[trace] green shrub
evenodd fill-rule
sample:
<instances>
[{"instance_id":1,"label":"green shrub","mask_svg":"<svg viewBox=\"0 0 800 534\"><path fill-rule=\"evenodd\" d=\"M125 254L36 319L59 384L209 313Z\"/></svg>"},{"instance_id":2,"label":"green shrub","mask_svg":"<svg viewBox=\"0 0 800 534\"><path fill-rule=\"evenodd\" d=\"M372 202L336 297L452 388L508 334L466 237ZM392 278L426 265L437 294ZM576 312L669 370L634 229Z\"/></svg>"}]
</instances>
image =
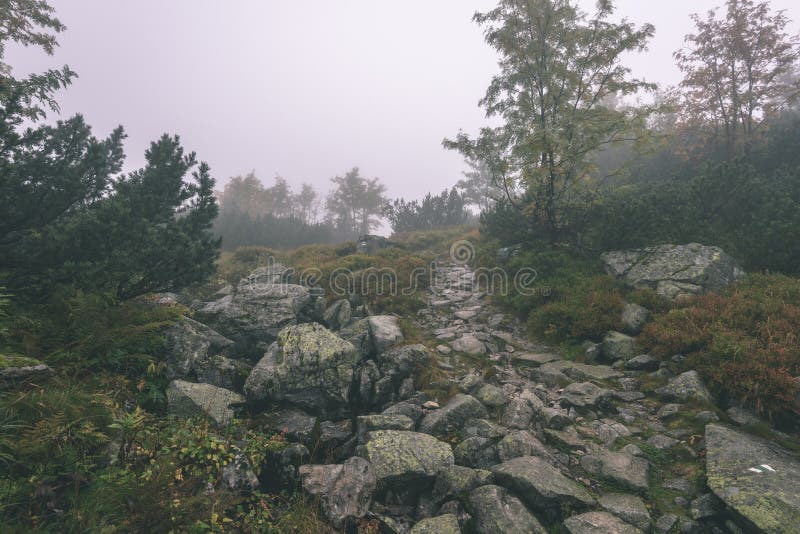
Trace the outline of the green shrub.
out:
<instances>
[{"instance_id":1,"label":"green shrub","mask_svg":"<svg viewBox=\"0 0 800 534\"><path fill-rule=\"evenodd\" d=\"M665 358L677 353L688 355L688 366L697 369L722 397L735 399L752 407L760 414L779 422L800 413L797 398L800 388L796 378L800 372L800 280L780 275L764 275L752 274L747 281L737 284L721 294L711 294L697 298L655 318L643 331L641 341L653 354Z\"/></svg>"}]
</instances>

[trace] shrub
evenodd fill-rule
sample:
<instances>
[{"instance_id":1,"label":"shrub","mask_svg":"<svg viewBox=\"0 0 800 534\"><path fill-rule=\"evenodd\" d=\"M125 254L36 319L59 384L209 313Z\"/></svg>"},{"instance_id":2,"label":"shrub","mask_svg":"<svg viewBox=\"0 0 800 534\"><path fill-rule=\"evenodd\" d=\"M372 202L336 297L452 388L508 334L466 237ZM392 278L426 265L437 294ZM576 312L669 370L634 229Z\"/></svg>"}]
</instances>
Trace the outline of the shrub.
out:
<instances>
[{"instance_id":1,"label":"shrub","mask_svg":"<svg viewBox=\"0 0 800 534\"><path fill-rule=\"evenodd\" d=\"M762 275L754 274L746 281L736 285L719 295L711 294L697 298L670 311L659 315L644 330L641 337L642 343L655 355L665 358L677 353L688 355L688 365L698 370L723 399L731 398L750 406L758 413L779 423L800 412L797 400L800 387L796 378L800 373L800 339L797 334L800 323L800 280L780 275Z\"/></svg>"}]
</instances>

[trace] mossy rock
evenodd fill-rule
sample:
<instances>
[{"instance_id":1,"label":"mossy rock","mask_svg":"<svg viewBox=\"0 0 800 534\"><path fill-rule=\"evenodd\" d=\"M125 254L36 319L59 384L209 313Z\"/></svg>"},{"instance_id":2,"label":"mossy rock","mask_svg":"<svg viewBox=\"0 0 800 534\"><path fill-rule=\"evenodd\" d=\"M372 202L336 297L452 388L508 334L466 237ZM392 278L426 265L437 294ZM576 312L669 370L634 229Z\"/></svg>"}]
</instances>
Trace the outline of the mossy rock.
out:
<instances>
[{"instance_id":1,"label":"mossy rock","mask_svg":"<svg viewBox=\"0 0 800 534\"><path fill-rule=\"evenodd\" d=\"M21 382L44 379L52 375L52 369L44 363L34 358L13 354L0 354L0 386L7 386L17 384Z\"/></svg>"}]
</instances>

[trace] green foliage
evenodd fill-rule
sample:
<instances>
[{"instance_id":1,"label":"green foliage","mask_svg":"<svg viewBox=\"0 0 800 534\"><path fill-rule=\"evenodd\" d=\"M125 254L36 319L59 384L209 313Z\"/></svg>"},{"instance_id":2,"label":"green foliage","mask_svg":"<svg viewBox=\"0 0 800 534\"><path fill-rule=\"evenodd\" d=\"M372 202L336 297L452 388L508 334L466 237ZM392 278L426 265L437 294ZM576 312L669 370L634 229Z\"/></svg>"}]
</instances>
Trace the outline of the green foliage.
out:
<instances>
[{"instance_id":1,"label":"green foliage","mask_svg":"<svg viewBox=\"0 0 800 534\"><path fill-rule=\"evenodd\" d=\"M698 370L720 395L737 400L751 406L759 413L779 422L784 422L800 413L797 396L800 392L800 385L794 377L800 375L800 341L797 335L797 326L800 322L800 281L780 275L751 275L747 281L738 284L719 295L706 295L658 316L645 329L641 337L642 343L656 355L665 358L677 353L688 355L688 366Z\"/></svg>"},{"instance_id":2,"label":"green foliage","mask_svg":"<svg viewBox=\"0 0 800 534\"><path fill-rule=\"evenodd\" d=\"M443 227L463 225L471 219L471 214L465 207L465 201L456 188L452 188L449 192L446 190L435 196L429 193L420 201L406 201L402 199L396 199L384 207L384 216L388 219L394 233L424 230Z\"/></svg>"},{"instance_id":3,"label":"green foliage","mask_svg":"<svg viewBox=\"0 0 800 534\"><path fill-rule=\"evenodd\" d=\"M371 230L379 226L380 222L378 218L386 201L385 195L386 187L380 183L378 178L366 178L361 176L358 168L354 167L343 176L336 176L331 179L333 187L326 200L326 207L330 221L335 226L339 238L344 240L355 239L360 235L369 234Z\"/></svg>"}]
</instances>

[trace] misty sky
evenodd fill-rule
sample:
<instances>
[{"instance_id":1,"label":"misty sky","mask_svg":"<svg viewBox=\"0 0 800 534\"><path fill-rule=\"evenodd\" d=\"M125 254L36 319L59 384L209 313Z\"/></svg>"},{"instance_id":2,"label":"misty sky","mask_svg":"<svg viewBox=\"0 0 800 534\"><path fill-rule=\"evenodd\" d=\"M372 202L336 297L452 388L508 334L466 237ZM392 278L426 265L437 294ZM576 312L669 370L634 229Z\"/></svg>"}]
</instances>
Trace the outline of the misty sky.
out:
<instances>
[{"instance_id":1,"label":"misty sky","mask_svg":"<svg viewBox=\"0 0 800 534\"><path fill-rule=\"evenodd\" d=\"M358 165L366 176L380 176L392 196L416 197L454 185L464 167L458 154L441 149L441 140L462 130L473 133L486 122L477 104L496 68L496 57L483 40L481 31L471 20L472 13L493 8L494 0L409 0L402 2L367 0L310 0L303 2L268 0L51 0L67 28L53 58L36 49L9 48L7 58L19 75L67 64L81 76L60 98L63 117L82 112L98 135L105 135L120 123L127 129L127 169L141 166L145 147L164 132L180 134L185 146L210 164L220 188L229 177L254 170L268 185L277 172L294 185L306 180L325 193L329 178ZM657 29L648 54L629 58L635 74L667 86L681 79L671 56L692 28L689 15L722 4L723 0L617 0L617 13L638 23L652 22ZM772 0L775 8L786 9L796 33L800 12L795 0ZM591 8L592 0L581 0L583 7Z\"/></svg>"}]
</instances>

